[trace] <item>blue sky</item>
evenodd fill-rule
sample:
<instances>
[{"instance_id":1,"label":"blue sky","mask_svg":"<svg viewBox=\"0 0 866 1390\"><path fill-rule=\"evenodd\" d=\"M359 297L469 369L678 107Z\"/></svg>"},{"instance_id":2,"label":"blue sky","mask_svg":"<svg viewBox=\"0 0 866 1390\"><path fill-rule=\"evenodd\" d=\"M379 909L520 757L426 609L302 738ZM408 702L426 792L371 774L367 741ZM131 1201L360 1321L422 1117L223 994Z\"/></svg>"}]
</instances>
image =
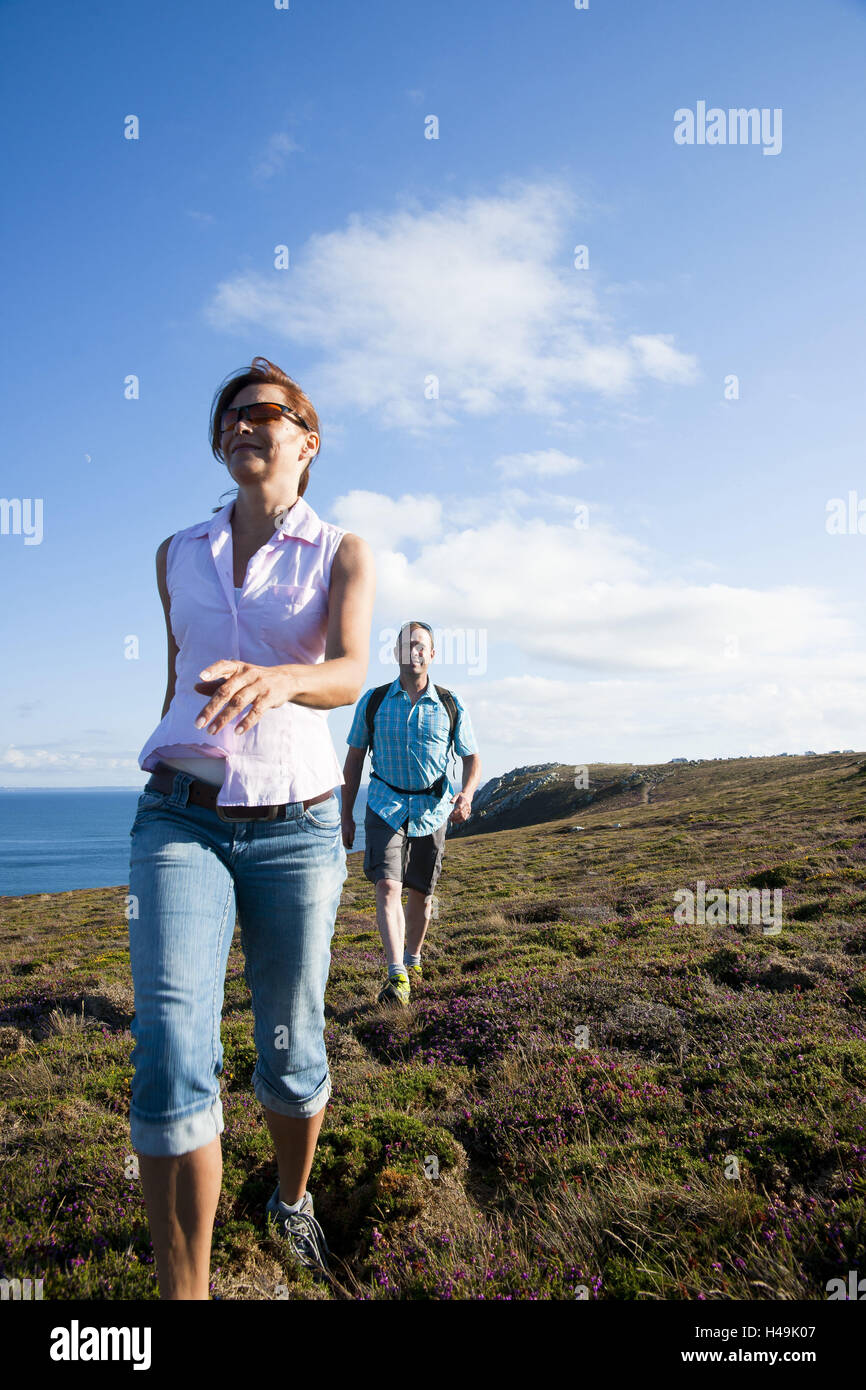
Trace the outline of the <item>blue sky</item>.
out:
<instances>
[{"instance_id":1,"label":"blue sky","mask_svg":"<svg viewBox=\"0 0 866 1390\"><path fill-rule=\"evenodd\" d=\"M532 762L633 761L864 746L863 535L827 533L827 502L866 494L863 460L864 187L858 150L865 119L866 6L784 0L718 5L518 2L422 5L186 0L182 6L5 2L0 8L2 87L6 418L2 497L42 501L42 539L30 545L11 519L0 539L4 660L0 785L137 785L137 753L161 715L166 646L152 560L162 538L209 515L229 481L207 447L207 415L217 383L260 353L281 364L315 401L323 439L306 498L320 515L368 538L377 555L377 600L366 689L394 676L388 634L410 615L444 631L435 679L456 689L471 710L486 777ZM676 144L675 111L706 107L782 110L780 152L755 144ZM353 711L331 712L331 733L341 759ZM123 138L128 115L139 118L139 139ZM139 399L123 396L129 374L139 377ZM275 269L275 247L285 244L290 268ZM588 246L588 267L575 268L575 246ZM724 398L728 375L738 378L739 398Z\"/></svg>"}]
</instances>

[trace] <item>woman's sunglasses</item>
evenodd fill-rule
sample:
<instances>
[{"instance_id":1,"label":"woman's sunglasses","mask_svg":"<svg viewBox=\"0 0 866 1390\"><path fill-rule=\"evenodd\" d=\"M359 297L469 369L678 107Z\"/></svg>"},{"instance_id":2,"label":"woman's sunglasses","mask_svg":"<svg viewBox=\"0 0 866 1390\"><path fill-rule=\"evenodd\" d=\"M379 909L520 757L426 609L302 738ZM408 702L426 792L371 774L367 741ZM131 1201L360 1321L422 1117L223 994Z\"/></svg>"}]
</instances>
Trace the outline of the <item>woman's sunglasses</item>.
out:
<instances>
[{"instance_id":1,"label":"woman's sunglasses","mask_svg":"<svg viewBox=\"0 0 866 1390\"><path fill-rule=\"evenodd\" d=\"M301 416L284 404L264 402L255 402L244 406L230 408L223 411L220 418L220 431L225 432L233 428L238 421L245 419L253 424L277 421L283 416L293 419L305 429L310 428Z\"/></svg>"}]
</instances>

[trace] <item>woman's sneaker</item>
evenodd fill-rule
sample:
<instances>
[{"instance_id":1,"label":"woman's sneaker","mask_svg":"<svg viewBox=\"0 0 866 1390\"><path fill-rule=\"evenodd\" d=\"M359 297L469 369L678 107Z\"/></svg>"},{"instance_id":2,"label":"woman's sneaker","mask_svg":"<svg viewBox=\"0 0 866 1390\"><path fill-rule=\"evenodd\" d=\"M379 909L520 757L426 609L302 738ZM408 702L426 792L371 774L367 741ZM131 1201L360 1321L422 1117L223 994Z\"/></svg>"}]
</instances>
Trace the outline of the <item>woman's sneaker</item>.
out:
<instances>
[{"instance_id":1,"label":"woman's sneaker","mask_svg":"<svg viewBox=\"0 0 866 1390\"><path fill-rule=\"evenodd\" d=\"M410 982L410 985L414 985L418 983L422 980L422 969L420 964L416 965L410 965L406 967Z\"/></svg>"},{"instance_id":2,"label":"woman's sneaker","mask_svg":"<svg viewBox=\"0 0 866 1390\"><path fill-rule=\"evenodd\" d=\"M398 975L387 980L385 985L379 993L377 1002L381 1004L386 1003L392 1003L402 1007L408 1006L410 999L410 987L408 978L402 975Z\"/></svg>"},{"instance_id":3,"label":"woman's sneaker","mask_svg":"<svg viewBox=\"0 0 866 1390\"><path fill-rule=\"evenodd\" d=\"M322 1229L314 1215L313 1201L310 1193L306 1190L300 1211L286 1213L279 1208L279 1182L266 1207L267 1219L275 1224L280 1235L285 1237L300 1264L312 1270L328 1273L327 1257L330 1252Z\"/></svg>"}]
</instances>

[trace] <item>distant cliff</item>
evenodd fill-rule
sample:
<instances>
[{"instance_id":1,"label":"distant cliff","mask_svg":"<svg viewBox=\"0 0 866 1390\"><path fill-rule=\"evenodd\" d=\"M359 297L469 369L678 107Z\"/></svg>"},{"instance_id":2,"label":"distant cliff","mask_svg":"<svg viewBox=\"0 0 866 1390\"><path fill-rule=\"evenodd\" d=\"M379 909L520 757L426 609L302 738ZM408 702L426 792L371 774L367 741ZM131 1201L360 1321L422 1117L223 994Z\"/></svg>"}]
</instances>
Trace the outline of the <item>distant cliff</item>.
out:
<instances>
[{"instance_id":1,"label":"distant cliff","mask_svg":"<svg viewBox=\"0 0 866 1390\"><path fill-rule=\"evenodd\" d=\"M602 810L612 826L617 824L617 811L650 804L665 816L688 801L698 803L707 796L723 799L727 791L738 797L744 784L765 790L768 783L791 778L802 764L803 775L822 775L840 766L850 768L850 777L866 777L866 759L848 749L826 754L780 754L738 758L675 758L664 764L592 764L580 770L571 765L551 763L517 768L484 784L474 795L471 818L458 828L449 824L448 838L515 828L573 817L575 828L580 825L581 812ZM592 823L596 829L601 825L594 814Z\"/></svg>"},{"instance_id":2,"label":"distant cliff","mask_svg":"<svg viewBox=\"0 0 866 1390\"><path fill-rule=\"evenodd\" d=\"M650 802L657 784L672 774L668 766L635 767L630 764L620 765L610 764L589 766L588 787L575 787L576 771L575 766L549 763L518 768L485 783L474 795L470 820L459 827L449 825L448 838L541 823L579 813L581 809L603 803L612 809Z\"/></svg>"}]
</instances>

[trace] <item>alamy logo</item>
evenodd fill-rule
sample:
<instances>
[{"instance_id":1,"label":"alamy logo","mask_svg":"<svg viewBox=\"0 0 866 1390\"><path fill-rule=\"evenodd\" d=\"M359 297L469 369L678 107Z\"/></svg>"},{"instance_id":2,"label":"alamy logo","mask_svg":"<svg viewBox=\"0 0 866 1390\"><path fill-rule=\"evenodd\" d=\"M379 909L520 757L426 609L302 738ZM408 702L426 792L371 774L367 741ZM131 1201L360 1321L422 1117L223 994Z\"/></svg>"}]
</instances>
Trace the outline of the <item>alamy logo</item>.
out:
<instances>
[{"instance_id":1,"label":"alamy logo","mask_svg":"<svg viewBox=\"0 0 866 1390\"><path fill-rule=\"evenodd\" d=\"M674 113L674 141L681 145L762 144L764 155L777 155L782 150L782 108L735 108L727 109L712 107L708 109L705 101L701 100L696 103L696 111L682 107Z\"/></svg>"},{"instance_id":2,"label":"alamy logo","mask_svg":"<svg viewBox=\"0 0 866 1390\"><path fill-rule=\"evenodd\" d=\"M0 498L0 535L24 535L24 545L40 545L43 538L43 498Z\"/></svg>"},{"instance_id":3,"label":"alamy logo","mask_svg":"<svg viewBox=\"0 0 866 1390\"><path fill-rule=\"evenodd\" d=\"M866 1278L858 1278L859 1271L852 1270L848 1272L847 1284L841 1277L828 1280L826 1285L828 1300L839 1300L866 1301Z\"/></svg>"},{"instance_id":4,"label":"alamy logo","mask_svg":"<svg viewBox=\"0 0 866 1390\"><path fill-rule=\"evenodd\" d=\"M826 504L826 513L825 528L828 534L866 534L866 498L859 498L856 490L848 490L847 499L838 498L829 499Z\"/></svg>"},{"instance_id":5,"label":"alamy logo","mask_svg":"<svg viewBox=\"0 0 866 1390\"><path fill-rule=\"evenodd\" d=\"M145 1370L151 1367L151 1327L104 1327L86 1326L81 1328L77 1319L73 1319L69 1327L58 1326L52 1329L49 1355L53 1361L133 1361L133 1370Z\"/></svg>"},{"instance_id":6,"label":"alamy logo","mask_svg":"<svg viewBox=\"0 0 866 1390\"><path fill-rule=\"evenodd\" d=\"M44 1299L43 1288L44 1278L38 1278L34 1280L30 1278L18 1279L1 1278L0 1283L0 1300L40 1300Z\"/></svg>"},{"instance_id":7,"label":"alamy logo","mask_svg":"<svg viewBox=\"0 0 866 1390\"><path fill-rule=\"evenodd\" d=\"M678 905L674 912L674 920L678 925L689 924L727 925L742 923L762 924L764 935L778 935L781 931L782 909L782 893L781 889L706 889L706 881L696 880L696 892L688 888L675 890L674 897ZM772 912L770 909L772 890Z\"/></svg>"}]
</instances>

